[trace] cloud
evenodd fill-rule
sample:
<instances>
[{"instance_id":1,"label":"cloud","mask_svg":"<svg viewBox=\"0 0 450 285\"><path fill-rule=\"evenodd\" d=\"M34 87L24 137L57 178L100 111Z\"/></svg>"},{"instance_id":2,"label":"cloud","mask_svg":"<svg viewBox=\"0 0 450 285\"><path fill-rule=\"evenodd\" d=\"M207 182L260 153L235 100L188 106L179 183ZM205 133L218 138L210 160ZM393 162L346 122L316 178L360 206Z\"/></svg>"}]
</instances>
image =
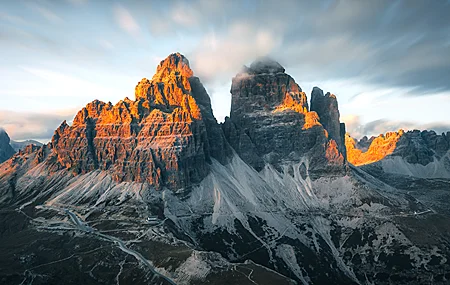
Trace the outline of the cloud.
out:
<instances>
[{"instance_id":1,"label":"cloud","mask_svg":"<svg viewBox=\"0 0 450 285\"><path fill-rule=\"evenodd\" d=\"M189 56L194 65L199 57L198 73L214 80L229 80L238 67L267 52L288 68L298 68L298 80L321 81L353 78L360 82L385 85L385 87L414 88L407 96L423 96L439 92L450 91L450 41L448 36L450 32L450 3L443 1L345 1L325 0L321 1L271 0L263 1L251 0L247 1L207 0L152 2L128 1L124 4L112 4L113 17L122 30L143 40L157 40L160 49L174 51L180 49ZM62 11L73 9L68 2L85 2L81 0L68 0L56 2L40 2L41 4L28 4L41 15L54 22L63 17L67 25L71 21L62 16ZM83 8L92 9L92 16L112 8L109 1L101 1L94 6L90 0ZM73 43L58 39L56 45L62 45L58 51L67 55L67 50L73 50ZM247 39L232 34L234 27L246 25ZM96 19L86 19L99 24L99 30L109 33L101 16ZM9 21L21 21L29 19L28 15L9 16ZM108 50L111 45L100 45ZM118 50L119 43L112 41ZM92 32L99 31L93 26ZM39 32L45 38L45 33Z\"/></svg>"},{"instance_id":2,"label":"cloud","mask_svg":"<svg viewBox=\"0 0 450 285\"><path fill-rule=\"evenodd\" d=\"M87 0L65 0L74 5L83 5L87 3L89 1Z\"/></svg>"},{"instance_id":3,"label":"cloud","mask_svg":"<svg viewBox=\"0 0 450 285\"><path fill-rule=\"evenodd\" d=\"M171 14L171 18L176 24L187 27L192 27L198 25L198 20L200 17L196 9L194 9L192 5L189 5L189 3L185 3L179 2L170 10L172 10Z\"/></svg>"},{"instance_id":4,"label":"cloud","mask_svg":"<svg viewBox=\"0 0 450 285\"><path fill-rule=\"evenodd\" d=\"M416 122L408 121L399 121L384 119L380 119L372 121L365 123L361 123L360 117L356 115L348 115L342 117L341 121L345 122L347 132L353 137L359 139L364 136L376 136L390 132L397 131L401 129L406 130L434 130L437 134L445 133L450 131L450 122L433 122L424 124Z\"/></svg>"},{"instance_id":5,"label":"cloud","mask_svg":"<svg viewBox=\"0 0 450 285\"><path fill-rule=\"evenodd\" d=\"M75 110L65 110L57 112L40 113L20 112L5 110L0 110L0 128L6 129L6 131L13 140L20 140L33 139L46 142L53 136L54 131L64 120L71 121L75 114Z\"/></svg>"},{"instance_id":6,"label":"cloud","mask_svg":"<svg viewBox=\"0 0 450 285\"><path fill-rule=\"evenodd\" d=\"M101 39L98 41L100 46L105 50L111 50L115 48L114 44L109 41L104 39Z\"/></svg>"},{"instance_id":7,"label":"cloud","mask_svg":"<svg viewBox=\"0 0 450 285\"><path fill-rule=\"evenodd\" d=\"M9 22L9 23L17 25L31 25L31 23L23 18L23 17L6 13L2 12L0 12L0 20Z\"/></svg>"},{"instance_id":8,"label":"cloud","mask_svg":"<svg viewBox=\"0 0 450 285\"><path fill-rule=\"evenodd\" d=\"M128 33L133 36L138 36L141 30L140 27L135 19L130 12L126 8L119 4L116 4L113 9L115 19L120 27L122 29Z\"/></svg>"},{"instance_id":9,"label":"cloud","mask_svg":"<svg viewBox=\"0 0 450 285\"><path fill-rule=\"evenodd\" d=\"M111 96L117 97L120 91L110 87L101 85L97 83L72 75L58 71L32 66L20 66L19 68L27 73L36 77L39 79L39 83L45 87L38 88L24 86L25 87L15 88L12 90L0 90L0 95L10 95L28 97L54 97L58 98L65 97L74 97L78 98L81 97L90 98L94 93L98 97L108 94ZM28 78L29 81L32 78Z\"/></svg>"},{"instance_id":10,"label":"cloud","mask_svg":"<svg viewBox=\"0 0 450 285\"><path fill-rule=\"evenodd\" d=\"M205 27L203 39L196 49L189 54L194 57L192 62L202 61L193 70L212 78L217 77L225 78L224 70L231 69L248 62L260 55L257 48L255 35L264 30L269 36L267 41L263 41L271 55L289 68L299 68L298 76L306 80L335 80L345 78L352 78L368 84L381 84L388 88L412 88L406 95L421 96L450 90L450 49L448 35L450 31L450 17L444 16L450 13L450 5L444 2L396 1L321 1L287 1L249 1L247 5L240 1L227 1L227 7L221 6L225 1L216 1L209 6L203 1L194 1L193 5L199 10L195 19L199 27ZM232 28L245 22L245 33L251 36L246 40L232 34ZM271 43L274 38L276 44Z\"/></svg>"},{"instance_id":11,"label":"cloud","mask_svg":"<svg viewBox=\"0 0 450 285\"><path fill-rule=\"evenodd\" d=\"M192 63L193 69L197 75L201 77L203 81L207 81L224 78L227 81L239 71L244 63L248 62L249 59L268 55L281 44L282 38L273 31L269 29L259 28L245 22L234 22L224 34L218 34L213 31L204 36L198 47L187 57L193 58Z\"/></svg>"},{"instance_id":12,"label":"cloud","mask_svg":"<svg viewBox=\"0 0 450 285\"><path fill-rule=\"evenodd\" d=\"M53 24L61 23L63 22L62 18L55 13L53 11L41 4L30 2L26 4L31 8L37 12L43 17L50 22L55 23Z\"/></svg>"}]
</instances>

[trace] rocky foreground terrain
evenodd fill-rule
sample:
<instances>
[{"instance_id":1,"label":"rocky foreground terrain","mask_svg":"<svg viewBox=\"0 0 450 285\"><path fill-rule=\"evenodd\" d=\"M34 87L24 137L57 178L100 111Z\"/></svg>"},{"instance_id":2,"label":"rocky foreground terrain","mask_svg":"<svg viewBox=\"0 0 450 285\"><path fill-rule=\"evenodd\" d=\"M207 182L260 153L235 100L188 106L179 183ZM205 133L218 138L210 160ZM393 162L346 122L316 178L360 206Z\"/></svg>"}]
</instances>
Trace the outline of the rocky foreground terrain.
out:
<instances>
[{"instance_id":1,"label":"rocky foreground terrain","mask_svg":"<svg viewBox=\"0 0 450 285\"><path fill-rule=\"evenodd\" d=\"M78 112L71 126L64 121L54 133L51 143L43 146L29 146L0 165L0 283L9 284L334 284L448 284L450 279L449 158L449 134L440 136L432 132L400 132L358 141L345 135L345 125L340 122L337 97L318 88L312 89L310 105L306 94L280 64L268 59L257 60L234 77L231 85L232 103L230 117L219 125L214 117L209 96L183 55L176 53L162 61L152 79L142 79L136 86L134 100L126 98L116 104L94 101Z\"/></svg>"}]
</instances>

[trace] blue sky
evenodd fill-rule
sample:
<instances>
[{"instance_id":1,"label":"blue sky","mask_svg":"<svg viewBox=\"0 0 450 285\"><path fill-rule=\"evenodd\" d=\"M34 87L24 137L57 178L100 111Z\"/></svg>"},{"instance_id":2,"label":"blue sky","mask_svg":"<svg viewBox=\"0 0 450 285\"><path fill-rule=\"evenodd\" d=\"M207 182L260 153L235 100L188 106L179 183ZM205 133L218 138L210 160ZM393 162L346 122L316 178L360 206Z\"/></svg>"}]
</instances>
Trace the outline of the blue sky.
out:
<instances>
[{"instance_id":1,"label":"blue sky","mask_svg":"<svg viewBox=\"0 0 450 285\"><path fill-rule=\"evenodd\" d=\"M80 108L95 99L116 102L126 97L134 98L134 87L142 77L152 77L158 63L169 54L178 51L186 55L196 75L200 77L211 96L215 115L221 121L229 112L231 79L242 66L261 56L269 56L281 63L308 95L314 85L337 95L342 119L346 122L349 131L353 136L373 135L402 128L436 129L439 133L450 128L450 1L298 1L290 0L278 1L262 0L232 1L197 0L187 1L118 1L96 0L18 1L2 1L0 9L0 124L15 140L32 139L47 141L63 119L71 120Z\"/></svg>"}]
</instances>

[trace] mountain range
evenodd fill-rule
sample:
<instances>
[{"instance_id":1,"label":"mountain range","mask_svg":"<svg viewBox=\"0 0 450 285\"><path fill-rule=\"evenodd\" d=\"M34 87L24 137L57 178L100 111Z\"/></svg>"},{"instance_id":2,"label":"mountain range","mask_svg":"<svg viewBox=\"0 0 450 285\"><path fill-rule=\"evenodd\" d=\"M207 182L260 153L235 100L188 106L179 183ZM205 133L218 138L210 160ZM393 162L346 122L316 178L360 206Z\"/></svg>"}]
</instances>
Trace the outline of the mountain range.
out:
<instances>
[{"instance_id":1,"label":"mountain range","mask_svg":"<svg viewBox=\"0 0 450 285\"><path fill-rule=\"evenodd\" d=\"M306 94L280 64L268 58L261 58L241 70L231 81L231 114L219 125L214 116L209 95L183 55L174 52L160 63L151 79L144 78L135 86L135 100L126 98L115 104L95 100L79 111L71 125L64 121L56 130L50 143L41 146L29 145L0 165L0 283L11 284L129 284L429 284L446 284L450 278L450 223L448 206L450 190L450 133L439 135L432 131L400 131L358 141L346 134L345 124L341 123L337 97L316 87L312 90L309 103ZM9 137L3 135L2 146L9 143Z\"/></svg>"}]
</instances>

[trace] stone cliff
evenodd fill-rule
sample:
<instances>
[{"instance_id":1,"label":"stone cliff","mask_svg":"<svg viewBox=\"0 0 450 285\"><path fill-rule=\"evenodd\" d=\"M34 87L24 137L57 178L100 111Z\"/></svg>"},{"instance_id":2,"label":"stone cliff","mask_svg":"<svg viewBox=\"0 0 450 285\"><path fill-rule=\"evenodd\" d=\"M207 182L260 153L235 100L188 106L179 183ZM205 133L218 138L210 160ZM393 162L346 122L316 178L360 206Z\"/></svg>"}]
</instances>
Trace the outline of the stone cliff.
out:
<instances>
[{"instance_id":1,"label":"stone cliff","mask_svg":"<svg viewBox=\"0 0 450 285\"><path fill-rule=\"evenodd\" d=\"M319 121L327 131L330 139L334 140L337 143L339 151L346 157L345 139L345 134L346 132L344 123L340 123L340 114L338 106L337 98L334 94L330 94L329 92L324 95L323 91L319 87L314 87L311 94L311 111L315 111L319 117Z\"/></svg>"},{"instance_id":2,"label":"stone cliff","mask_svg":"<svg viewBox=\"0 0 450 285\"><path fill-rule=\"evenodd\" d=\"M298 162L305 156L310 157L310 170L323 170L330 167L342 170L345 163L345 150L343 146L336 97L331 103L314 100L313 104L316 109L309 111L307 97L300 87L278 62L265 58L256 61L244 69L233 78L231 88L232 100L230 117L226 119L222 126L227 140L241 157L245 161L256 169L261 170L267 162L277 166L290 161Z\"/></svg>"},{"instance_id":3,"label":"stone cliff","mask_svg":"<svg viewBox=\"0 0 450 285\"><path fill-rule=\"evenodd\" d=\"M368 140L366 136L359 141L354 140L349 134L346 134L345 140L347 152L347 158L349 162L356 166L368 164L378 161L393 153L401 136L405 133L401 130L398 132L389 132L384 135L379 135L377 138L373 137Z\"/></svg>"},{"instance_id":4,"label":"stone cliff","mask_svg":"<svg viewBox=\"0 0 450 285\"><path fill-rule=\"evenodd\" d=\"M108 170L116 181L128 181L147 182L158 189L165 187L172 189L185 188L201 181L207 174L212 157L225 164L230 150L224 139L220 128L213 116L209 97L199 79L194 77L188 61L183 55L177 53L171 55L160 63L152 80L142 79L135 88L135 100L125 99L114 105L96 100L90 103L77 114L71 127L64 121L55 132L51 144L59 163L76 174L85 173L96 169Z\"/></svg>"}]
</instances>

